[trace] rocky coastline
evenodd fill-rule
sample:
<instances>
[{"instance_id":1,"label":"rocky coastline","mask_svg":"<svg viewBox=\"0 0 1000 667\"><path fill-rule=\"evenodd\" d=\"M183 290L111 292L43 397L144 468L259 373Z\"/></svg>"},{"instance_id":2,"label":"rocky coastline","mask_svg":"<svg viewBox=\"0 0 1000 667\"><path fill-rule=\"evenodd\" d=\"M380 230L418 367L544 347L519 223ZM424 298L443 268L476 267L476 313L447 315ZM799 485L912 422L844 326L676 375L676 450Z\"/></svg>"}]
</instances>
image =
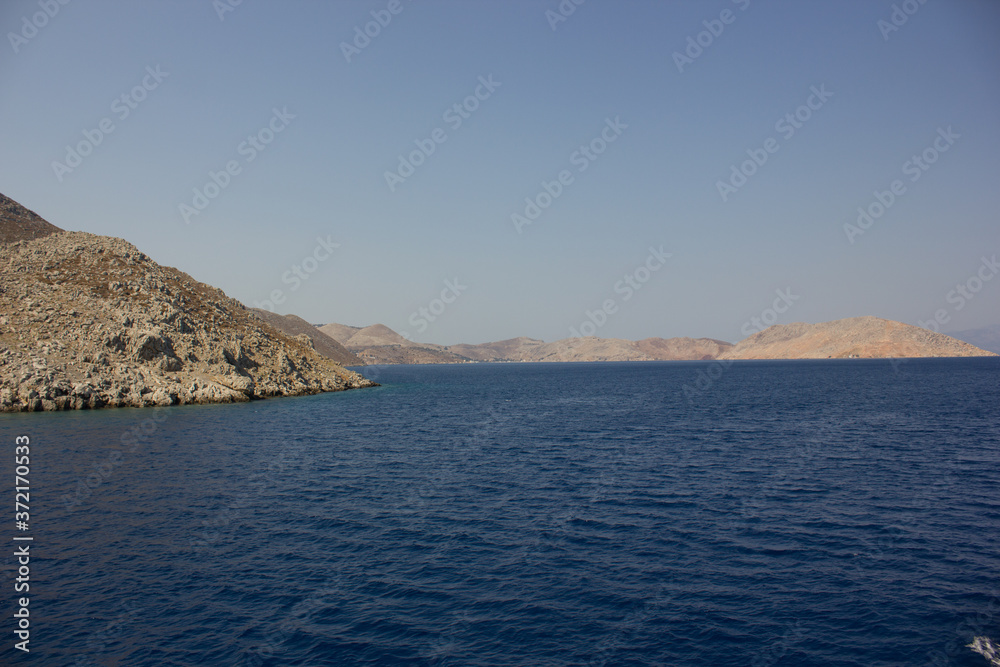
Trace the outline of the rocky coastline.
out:
<instances>
[{"instance_id":1,"label":"rocky coastline","mask_svg":"<svg viewBox=\"0 0 1000 667\"><path fill-rule=\"evenodd\" d=\"M14 412L239 402L281 396L296 396L376 385L317 352L308 336L290 336L274 328L240 302L176 269L159 265L125 240L78 232L55 231L46 235L0 244L0 412Z\"/></svg>"}]
</instances>

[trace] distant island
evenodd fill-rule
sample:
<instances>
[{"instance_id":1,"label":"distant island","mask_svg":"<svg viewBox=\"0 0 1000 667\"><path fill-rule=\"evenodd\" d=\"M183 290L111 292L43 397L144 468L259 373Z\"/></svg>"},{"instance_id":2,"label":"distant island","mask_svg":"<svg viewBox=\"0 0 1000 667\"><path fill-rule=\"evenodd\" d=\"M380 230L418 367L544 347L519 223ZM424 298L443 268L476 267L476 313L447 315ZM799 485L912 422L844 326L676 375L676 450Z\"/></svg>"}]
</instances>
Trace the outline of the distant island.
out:
<instances>
[{"instance_id":1,"label":"distant island","mask_svg":"<svg viewBox=\"0 0 1000 667\"><path fill-rule=\"evenodd\" d=\"M561 339L550 343L525 337L475 345L463 344L447 346L411 342L381 323L363 328L336 324L320 325L318 330L322 337L338 343L368 364L406 364L500 362L646 361L671 360L876 358L998 356L994 353L948 336L902 323L869 316L813 324L797 323L773 326L755 334L736 344L709 338L648 338L636 341L614 338L582 337Z\"/></svg>"},{"instance_id":2,"label":"distant island","mask_svg":"<svg viewBox=\"0 0 1000 667\"><path fill-rule=\"evenodd\" d=\"M952 337L895 321L868 316L843 319L818 324L796 323L772 326L749 337L726 351L720 358L727 359L813 359L836 358L899 358L997 356L995 353L981 349Z\"/></svg>"},{"instance_id":3,"label":"distant island","mask_svg":"<svg viewBox=\"0 0 1000 667\"><path fill-rule=\"evenodd\" d=\"M564 339L549 343L535 339L523 337L488 343L444 346L409 341L385 325L379 324L361 328L337 324L328 324L318 327L319 331L342 345L368 364L404 364L494 362L555 362L600 361L700 360L712 360L733 346L729 343L707 338L650 338L638 341L613 338L582 337Z\"/></svg>"},{"instance_id":4,"label":"distant island","mask_svg":"<svg viewBox=\"0 0 1000 667\"><path fill-rule=\"evenodd\" d=\"M411 342L382 324L360 327L333 323L315 326L298 317L253 309L176 269L159 265L125 240L62 230L0 193L0 412L233 402L376 386L374 382L345 367L372 364L427 364L493 362L569 362L750 359L801 359L998 356L965 342L921 328L874 317L857 317L819 324L776 325L734 344L709 338L648 338L636 341L613 338L581 337L549 342L522 337L489 343L444 346Z\"/></svg>"}]
</instances>

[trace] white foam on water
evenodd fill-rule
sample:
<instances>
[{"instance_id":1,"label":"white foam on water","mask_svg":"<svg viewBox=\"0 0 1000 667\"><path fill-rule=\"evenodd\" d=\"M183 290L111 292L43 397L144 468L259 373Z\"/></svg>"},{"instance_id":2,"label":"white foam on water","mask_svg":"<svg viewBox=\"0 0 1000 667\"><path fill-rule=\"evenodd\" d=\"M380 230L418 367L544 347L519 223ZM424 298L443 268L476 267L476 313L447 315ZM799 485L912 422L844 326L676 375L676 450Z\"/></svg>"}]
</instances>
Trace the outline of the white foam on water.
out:
<instances>
[{"instance_id":1,"label":"white foam on water","mask_svg":"<svg viewBox=\"0 0 1000 667\"><path fill-rule=\"evenodd\" d=\"M975 637L972 643L967 646L987 659L992 667L1000 667L1000 647L987 637Z\"/></svg>"}]
</instances>

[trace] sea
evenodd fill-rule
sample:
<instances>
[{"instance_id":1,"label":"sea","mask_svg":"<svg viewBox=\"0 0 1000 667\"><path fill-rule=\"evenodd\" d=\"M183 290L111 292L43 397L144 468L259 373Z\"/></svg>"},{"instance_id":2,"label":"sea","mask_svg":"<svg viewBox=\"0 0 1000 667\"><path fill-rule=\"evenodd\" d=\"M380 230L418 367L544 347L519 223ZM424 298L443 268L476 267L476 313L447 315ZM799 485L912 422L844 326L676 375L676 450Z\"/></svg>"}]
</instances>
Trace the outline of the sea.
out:
<instances>
[{"instance_id":1,"label":"sea","mask_svg":"<svg viewBox=\"0 0 1000 667\"><path fill-rule=\"evenodd\" d=\"M5 526L0 665L115 665L798 666L990 665L969 643L1000 640L1000 358L973 359L491 364L365 367L381 387L240 404L0 415ZM30 485L27 522L15 523L17 475ZM15 438L28 436L28 470L15 466ZM28 652L16 649L27 621ZM20 575L30 589L14 592Z\"/></svg>"}]
</instances>

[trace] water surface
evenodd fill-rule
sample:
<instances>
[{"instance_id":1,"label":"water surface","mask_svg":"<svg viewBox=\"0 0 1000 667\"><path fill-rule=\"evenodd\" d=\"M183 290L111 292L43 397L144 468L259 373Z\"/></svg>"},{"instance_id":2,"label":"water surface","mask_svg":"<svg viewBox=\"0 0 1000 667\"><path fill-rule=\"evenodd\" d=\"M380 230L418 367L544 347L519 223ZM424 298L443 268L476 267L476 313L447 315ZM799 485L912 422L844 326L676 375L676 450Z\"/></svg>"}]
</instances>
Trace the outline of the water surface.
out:
<instances>
[{"instance_id":1,"label":"water surface","mask_svg":"<svg viewBox=\"0 0 1000 667\"><path fill-rule=\"evenodd\" d=\"M1000 361L995 358L889 362L862 360L716 363L492 364L367 368L382 388L250 404L1 416L0 425L11 453L15 434L32 438L32 654L3 649L10 663L128 665L969 665L987 664L964 645L978 635L1000 638ZM4 576L11 582L16 563L8 554ZM13 456L4 456L3 471L12 480Z\"/></svg>"}]
</instances>

